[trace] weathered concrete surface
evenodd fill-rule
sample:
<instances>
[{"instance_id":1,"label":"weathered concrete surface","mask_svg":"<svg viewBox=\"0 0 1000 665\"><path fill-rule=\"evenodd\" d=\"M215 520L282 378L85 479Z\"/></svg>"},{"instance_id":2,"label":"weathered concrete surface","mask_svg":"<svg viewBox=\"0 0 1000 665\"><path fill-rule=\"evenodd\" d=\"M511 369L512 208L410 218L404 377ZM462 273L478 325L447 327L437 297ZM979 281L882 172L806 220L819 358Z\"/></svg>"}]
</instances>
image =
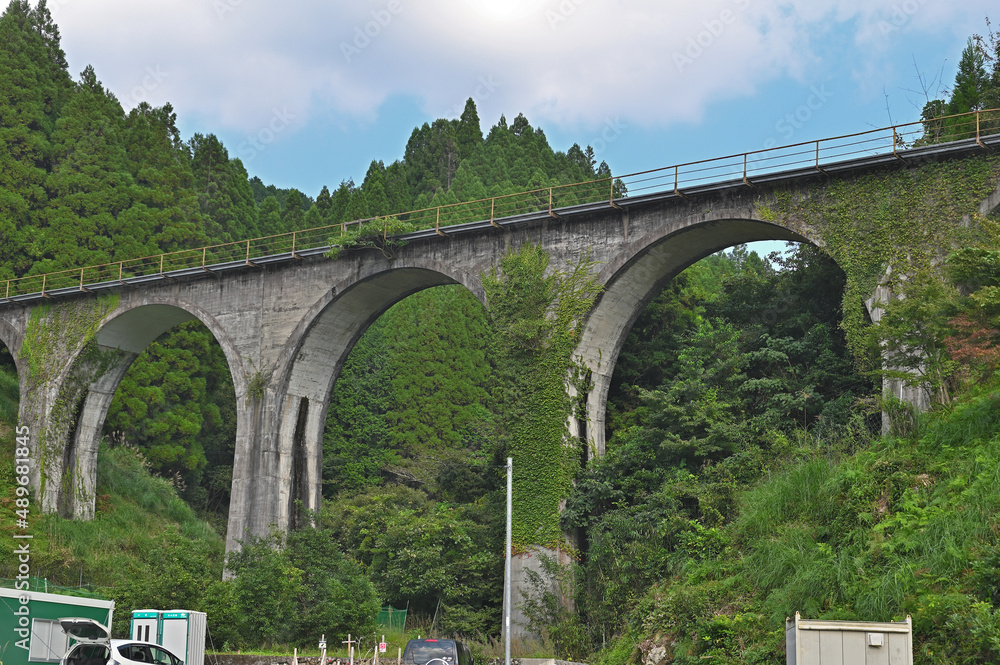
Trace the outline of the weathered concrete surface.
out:
<instances>
[{"instance_id":1,"label":"weathered concrete surface","mask_svg":"<svg viewBox=\"0 0 1000 665\"><path fill-rule=\"evenodd\" d=\"M565 552L544 548L532 548L528 551L513 556L511 562L511 635L529 635L529 621L524 611L524 603L538 599L540 593L553 593L570 609L573 605L571 590L567 587L560 587L559 581L552 576L547 568L553 565L564 568L572 563L571 557Z\"/></svg>"}]
</instances>

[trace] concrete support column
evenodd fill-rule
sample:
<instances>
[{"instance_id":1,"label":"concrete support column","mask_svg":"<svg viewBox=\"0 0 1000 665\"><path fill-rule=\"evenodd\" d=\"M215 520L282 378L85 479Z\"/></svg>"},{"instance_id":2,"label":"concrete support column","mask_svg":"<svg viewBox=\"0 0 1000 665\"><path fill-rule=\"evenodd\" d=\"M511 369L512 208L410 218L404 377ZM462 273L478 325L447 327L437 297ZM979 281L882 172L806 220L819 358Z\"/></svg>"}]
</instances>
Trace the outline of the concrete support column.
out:
<instances>
[{"instance_id":1,"label":"concrete support column","mask_svg":"<svg viewBox=\"0 0 1000 665\"><path fill-rule=\"evenodd\" d=\"M77 419L75 435L70 443L68 459L63 490L61 513L68 518L88 520L94 518L96 490L97 457L101 433L108 409L119 384L137 354L119 352L115 362L89 386Z\"/></svg>"},{"instance_id":2,"label":"concrete support column","mask_svg":"<svg viewBox=\"0 0 1000 665\"><path fill-rule=\"evenodd\" d=\"M74 362L66 356L53 356L49 365L38 370L47 380L35 382L29 378L27 387L22 385L18 423L28 427L32 456L29 475L44 513L58 513L68 518L89 519L93 518L96 483L97 451L106 413L118 384L136 355L101 347L102 357L96 360ZM59 361L67 363L58 368Z\"/></svg>"},{"instance_id":3,"label":"concrete support column","mask_svg":"<svg viewBox=\"0 0 1000 665\"><path fill-rule=\"evenodd\" d=\"M287 524L287 517L280 512L277 480L279 457L277 450L279 436L276 404L285 397L268 388L262 395L252 397L236 392L237 432L234 456L226 550L228 552L240 550L239 543L249 538L265 536L281 524Z\"/></svg>"},{"instance_id":4,"label":"concrete support column","mask_svg":"<svg viewBox=\"0 0 1000 665\"><path fill-rule=\"evenodd\" d=\"M308 400L294 395L285 395L278 440L275 447L273 468L277 470L275 476L269 480L276 493L272 508L275 527L285 533L293 523L293 503L297 495L295 486L296 439L299 431L304 410L308 410Z\"/></svg>"},{"instance_id":5,"label":"concrete support column","mask_svg":"<svg viewBox=\"0 0 1000 665\"><path fill-rule=\"evenodd\" d=\"M322 493L322 443L325 424L326 406L324 402L289 394L278 394L269 387L262 398L248 400L244 397L237 396L238 422L226 551L237 551L241 540L269 535L272 531L285 532L295 525L297 500L305 510L318 511L321 505ZM273 406L280 403L280 411Z\"/></svg>"},{"instance_id":6,"label":"concrete support column","mask_svg":"<svg viewBox=\"0 0 1000 665\"><path fill-rule=\"evenodd\" d=\"M304 427L301 454L303 458L301 475L299 479L299 498L304 509L314 513L319 511L322 505L322 477L323 443L328 405L328 401L310 399Z\"/></svg>"},{"instance_id":7,"label":"concrete support column","mask_svg":"<svg viewBox=\"0 0 1000 665\"><path fill-rule=\"evenodd\" d=\"M901 379L895 378L883 377L882 384L882 393L884 398L893 398L912 407L918 412L928 411L930 407L930 396L925 386L919 385L909 385ZM892 291L890 284L892 271L889 267L874 291L872 297L865 301L866 308L873 323L878 324L883 316L885 306L890 302L900 296ZM889 432L892 424L890 414L883 410L882 415L882 428L883 434ZM891 361L887 360L883 353L883 365L891 365Z\"/></svg>"},{"instance_id":8,"label":"concrete support column","mask_svg":"<svg viewBox=\"0 0 1000 665\"><path fill-rule=\"evenodd\" d=\"M31 452L29 473L30 483L44 513L58 513L62 502L63 479L66 457L66 444L71 426L67 405L77 403L81 390L63 390L63 380L52 380L41 384L30 385L27 389L22 385L19 412L19 425L27 427Z\"/></svg>"},{"instance_id":9,"label":"concrete support column","mask_svg":"<svg viewBox=\"0 0 1000 665\"><path fill-rule=\"evenodd\" d=\"M528 619L523 609L526 600L537 600L539 594L554 593L567 608L573 606L572 590L568 585L560 584L559 571L567 571L573 560L567 553L546 548L534 547L523 553L512 556L511 564L511 634L520 637L533 635L528 626Z\"/></svg>"}]
</instances>

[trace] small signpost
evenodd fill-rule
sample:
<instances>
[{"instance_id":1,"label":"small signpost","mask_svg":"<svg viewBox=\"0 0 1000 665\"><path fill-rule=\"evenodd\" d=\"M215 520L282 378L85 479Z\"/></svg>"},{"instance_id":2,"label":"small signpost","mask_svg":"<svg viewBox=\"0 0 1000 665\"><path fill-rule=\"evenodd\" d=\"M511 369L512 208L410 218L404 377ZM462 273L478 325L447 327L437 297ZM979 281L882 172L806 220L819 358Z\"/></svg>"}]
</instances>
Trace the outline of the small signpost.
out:
<instances>
[{"instance_id":1,"label":"small signpost","mask_svg":"<svg viewBox=\"0 0 1000 665\"><path fill-rule=\"evenodd\" d=\"M319 648L321 651L320 665L326 665L326 654L327 644L325 638L325 634L323 634L319 643Z\"/></svg>"},{"instance_id":2,"label":"small signpost","mask_svg":"<svg viewBox=\"0 0 1000 665\"><path fill-rule=\"evenodd\" d=\"M349 659L350 665L354 665L354 652L353 645L357 642L352 639L350 634L348 634L348 639L341 642L348 645L349 655Z\"/></svg>"}]
</instances>

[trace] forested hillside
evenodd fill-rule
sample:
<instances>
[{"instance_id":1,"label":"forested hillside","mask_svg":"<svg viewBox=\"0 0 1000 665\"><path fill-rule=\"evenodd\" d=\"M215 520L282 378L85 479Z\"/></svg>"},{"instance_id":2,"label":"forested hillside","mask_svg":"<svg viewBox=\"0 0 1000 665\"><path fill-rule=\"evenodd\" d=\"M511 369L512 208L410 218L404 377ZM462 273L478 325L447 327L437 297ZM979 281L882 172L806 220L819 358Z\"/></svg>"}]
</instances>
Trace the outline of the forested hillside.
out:
<instances>
[{"instance_id":1,"label":"forested hillside","mask_svg":"<svg viewBox=\"0 0 1000 665\"><path fill-rule=\"evenodd\" d=\"M515 547L558 544L571 552L576 565L557 573L576 602L572 613L550 593L525 601L548 655L607 663L782 663L784 617L798 610L811 618L885 620L913 616L920 663L988 663L1000 660L999 411L996 398L1000 312L1000 224L993 218L976 219L977 244L940 257L941 271L915 274L879 326L868 326L848 343L843 320L846 273L824 252L805 244L765 259L741 246L704 259L673 279L637 320L617 362L608 405L606 456L587 460L581 442L568 442L565 423L574 406L563 390L579 318L598 292L585 260L573 272L553 272L537 247L510 254L485 281L489 308L459 286L431 288L395 304L359 338L333 390L324 441L322 509L311 527L249 543L226 563L222 553L232 471L236 403L223 352L204 325L187 322L152 343L127 372L108 412L99 462L97 514L93 523L38 518L32 571L58 585L88 584L117 601L115 632L123 633L131 608L163 606L206 610L216 646L231 648L312 644L317 634L368 634L379 603L408 608L428 633L466 636L482 652L499 633L503 548L502 459L573 458L565 474L523 500L537 521ZM71 74L46 4L12 0L0 19L0 280L611 176L589 147L555 151L523 115L498 121L485 134L472 99L458 119L440 119L415 128L398 162L373 161L360 184L348 178L311 193L276 188L252 176L212 134L181 138L173 108L141 104L127 113L90 68ZM966 48L952 96L927 105L924 143L960 137L964 129L933 120L939 109L954 113L984 108L1000 98L1000 51L993 35ZM920 370L937 398L933 412L921 417L880 396L880 348L894 354L898 370ZM0 435L3 439L0 515L14 514L11 455L18 397L11 353L0 347ZM13 577L12 538L0 539L0 577ZM530 504L555 492L567 501L560 516ZM883 409L893 415L891 433L881 434ZM222 581L224 564L236 577Z\"/></svg>"}]
</instances>

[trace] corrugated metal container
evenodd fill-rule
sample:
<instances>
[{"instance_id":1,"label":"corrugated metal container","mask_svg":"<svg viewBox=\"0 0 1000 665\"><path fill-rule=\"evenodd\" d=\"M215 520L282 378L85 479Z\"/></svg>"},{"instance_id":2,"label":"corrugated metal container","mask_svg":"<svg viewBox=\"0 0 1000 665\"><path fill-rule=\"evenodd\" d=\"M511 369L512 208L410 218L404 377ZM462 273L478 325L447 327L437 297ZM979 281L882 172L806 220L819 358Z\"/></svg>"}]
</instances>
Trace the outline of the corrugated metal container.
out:
<instances>
[{"instance_id":1,"label":"corrugated metal container","mask_svg":"<svg viewBox=\"0 0 1000 665\"><path fill-rule=\"evenodd\" d=\"M185 665L203 665L205 652L206 616L204 612L184 610L163 611L160 620L160 627L161 639L159 644L184 661Z\"/></svg>"},{"instance_id":2,"label":"corrugated metal container","mask_svg":"<svg viewBox=\"0 0 1000 665\"><path fill-rule=\"evenodd\" d=\"M903 622L867 622L803 620L797 611L793 619L786 619L786 665L912 665L912 625L909 615Z\"/></svg>"}]
</instances>

